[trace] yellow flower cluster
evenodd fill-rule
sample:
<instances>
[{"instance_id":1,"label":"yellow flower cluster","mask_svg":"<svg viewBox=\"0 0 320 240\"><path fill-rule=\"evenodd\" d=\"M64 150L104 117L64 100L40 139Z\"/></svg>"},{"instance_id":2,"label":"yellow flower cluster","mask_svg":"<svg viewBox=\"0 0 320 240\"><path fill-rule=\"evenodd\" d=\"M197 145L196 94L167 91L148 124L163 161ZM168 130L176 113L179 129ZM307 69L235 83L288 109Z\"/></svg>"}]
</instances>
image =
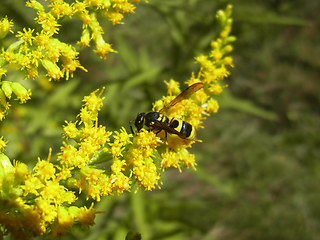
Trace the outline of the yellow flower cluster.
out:
<instances>
[{"instance_id":1,"label":"yellow flower cluster","mask_svg":"<svg viewBox=\"0 0 320 240\"><path fill-rule=\"evenodd\" d=\"M232 10L232 6L228 5L226 9L217 12L217 18L222 26L222 30L218 39L211 42L212 49L209 56L203 56L196 57L196 61L200 66L200 70L196 77L193 73L185 83L189 86L199 82L203 82L203 89L196 92L191 96L183 100L169 109L165 114L170 118L181 119L191 124L195 129L202 128L202 122L208 115L216 113L219 108L218 102L211 96L220 94L227 85L221 84L221 80L225 79L230 74L226 66L233 66L232 61L232 57L226 55L233 50L231 43L236 40L234 36L229 35L231 30L232 22L231 16ZM167 143L167 147L160 147L158 150L161 156L161 168L174 167L180 170L181 165L195 168L196 164L194 155L188 152L187 148L191 147L192 143L199 140L195 139L191 140L182 139L175 135L168 135ZM168 90L168 96L164 97L153 104L153 111L158 111L175 98L181 91L178 83L172 79L166 83Z\"/></svg>"},{"instance_id":2,"label":"yellow flower cluster","mask_svg":"<svg viewBox=\"0 0 320 240\"><path fill-rule=\"evenodd\" d=\"M66 207L75 202L77 198L74 192L70 191L61 184L61 181L71 177L71 172L60 168L56 165L50 163L50 154L47 160L39 160L33 170L33 173L29 172L26 164L17 162L13 166L6 155L0 153L0 202L1 206L0 217L0 224L9 231L14 239L30 239L34 236L39 236L49 232L53 237L57 237L70 230L73 224L79 222L85 226L92 225L94 222L95 211L92 207L88 209L85 207Z\"/></svg>"},{"instance_id":3,"label":"yellow flower cluster","mask_svg":"<svg viewBox=\"0 0 320 240\"><path fill-rule=\"evenodd\" d=\"M80 195L99 201L102 196L115 195L138 188L152 190L162 185L160 175L166 168L173 167L181 170L182 166L196 168L195 156L187 151L197 139L184 139L174 134L165 134L165 131L158 132L142 129L136 134L129 134L124 127L115 132L107 131L106 127L98 124L98 114L102 107L103 99L102 95L103 91L96 90L84 98L82 107L76 121L67 122L63 129L65 140L55 162L51 161L51 149L46 160L39 160L31 172L24 163L15 162L14 165L5 154L0 153L0 224L17 239L25 239L46 234L54 237L58 237L70 230L74 224L79 223L83 226L93 225L96 212L92 205L89 209L84 207L76 207L74 203ZM188 122L196 129L202 127L203 120L209 115L217 112L219 107L217 102L212 96L220 93L227 86L220 81L229 75L228 66L232 66L232 58L226 55L233 49L230 43L236 39L229 35L231 30L231 5L224 11L219 11L217 15L223 29L219 38L211 43L212 50L208 56L202 56L195 58L201 67L197 75L193 74L185 83L190 86L201 81L203 87L168 109L163 113L170 119L180 119ZM159 111L177 96L181 91L178 82L171 80L166 83L168 90L168 95L153 104L153 111ZM52 10L51 14L58 18L70 14L68 8L59 10L59 6L52 6L61 1L51 1ZM113 12L125 12L130 10L119 4L127 1L113 1ZM42 5L34 0L28 2L38 11L42 11ZM83 5L83 13L87 7L101 1L84 1L89 5ZM5 147L6 142L0 137L0 151ZM3 93L7 98L11 93L2 86ZM19 97L17 93L10 84L12 91ZM41 16L41 21L45 21L45 17Z\"/></svg>"},{"instance_id":4,"label":"yellow flower cluster","mask_svg":"<svg viewBox=\"0 0 320 240\"><path fill-rule=\"evenodd\" d=\"M25 28L21 31L17 31L15 35L18 40L12 43L8 47L3 46L0 54L0 82L11 67L25 72L25 78L35 79L42 75L39 71L45 70L47 80L59 80L64 77L68 80L78 68L87 71L80 63L78 59L79 52L71 45L61 41L53 35L58 34L61 26L60 21L66 17L76 17L82 21L82 33L78 45L87 47L93 42L96 48L94 51L100 56L105 59L108 53L117 51L112 49L110 44L105 42L103 38L104 33L97 18L97 14L110 21L114 24L120 24L124 14L134 12L135 6L130 2L139 2L135 0L79 0L69 3L63 0L52 0L47 5L43 5L43 1L33 0L26 1L26 6L35 10L36 14L35 22L41 26L40 30L35 33L35 29ZM7 37L9 32L12 32L13 21L9 21L6 17L0 20L0 39ZM2 120L5 116L10 104L6 103L6 98L11 99L0 91L0 96L1 104L4 109L0 109L0 120ZM24 89L25 96L17 96L22 103L29 99L31 92ZM3 90L3 82L0 83Z\"/></svg>"}]
</instances>

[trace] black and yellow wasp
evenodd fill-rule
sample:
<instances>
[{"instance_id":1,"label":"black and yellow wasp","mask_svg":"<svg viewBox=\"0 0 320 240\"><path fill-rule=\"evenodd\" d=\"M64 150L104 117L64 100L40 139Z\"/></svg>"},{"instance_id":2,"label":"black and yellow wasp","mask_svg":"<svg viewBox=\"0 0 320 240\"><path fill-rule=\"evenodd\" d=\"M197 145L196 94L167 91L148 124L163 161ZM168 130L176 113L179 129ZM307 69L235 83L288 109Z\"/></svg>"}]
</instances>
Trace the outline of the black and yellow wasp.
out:
<instances>
[{"instance_id":1,"label":"black and yellow wasp","mask_svg":"<svg viewBox=\"0 0 320 240\"><path fill-rule=\"evenodd\" d=\"M168 104L158 112L139 113L135 120L135 126L139 132L143 128L144 124L150 131L156 131L156 135L157 134L162 131L165 131L165 136L167 136L167 133L177 135L181 138L186 139L195 139L195 130L193 126L189 123L185 121L172 118L171 120L166 116L161 114L172 107L181 101L202 88L204 84L199 82L192 85L187 88ZM132 133L133 131L132 126L130 126Z\"/></svg>"}]
</instances>

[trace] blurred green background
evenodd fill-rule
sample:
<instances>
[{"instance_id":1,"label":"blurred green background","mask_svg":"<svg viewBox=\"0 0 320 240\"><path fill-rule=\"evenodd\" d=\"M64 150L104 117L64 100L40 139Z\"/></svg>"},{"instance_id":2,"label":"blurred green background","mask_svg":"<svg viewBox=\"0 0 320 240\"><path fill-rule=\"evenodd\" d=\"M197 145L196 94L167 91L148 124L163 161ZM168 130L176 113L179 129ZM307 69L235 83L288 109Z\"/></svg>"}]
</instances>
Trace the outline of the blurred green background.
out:
<instances>
[{"instance_id":1,"label":"blurred green background","mask_svg":"<svg viewBox=\"0 0 320 240\"><path fill-rule=\"evenodd\" d=\"M110 55L106 61L101 60L89 49L81 50L80 61L90 72L76 72L75 78L68 81L53 82L54 90L46 90L36 81L22 81L24 85L33 89L33 96L30 102L24 105L15 104L5 122L1 123L1 132L9 142L6 153L10 157L33 165L37 157L46 158L50 145L56 153L61 145L61 126L65 120L72 121L79 110L82 97L98 87L106 86L104 106L99 121L113 131L124 125L129 131L129 120L134 119L139 112L150 110L152 102L160 98L166 91L163 80L173 79L184 82L197 67L194 62L194 56L208 53L211 39L216 38L219 30L214 13L231 2L234 7L234 22L232 34L237 37L233 54L235 65L227 82L230 86L218 99L221 106L219 113L209 118L205 123L205 129L198 130L198 137L204 141L196 144L192 150L198 161L197 171L183 169L182 174L175 169L168 170L162 177L163 185L161 190L126 194L119 197L105 197L98 205L98 210L105 211L96 218L96 225L89 229L76 229L62 239L124 239L128 231L141 232L143 239L166 240L211 240L234 239L240 240L307 239L320 239L320 83L320 36L319 1L285 0L250 1L198 0L150 0L149 4L142 3L137 5L136 13L125 18L125 24L114 27L109 23L104 23L105 37L119 53ZM33 27L34 12L25 8L22 1L2 0L0 4L0 15L15 19L15 27ZM74 43L80 38L81 22L65 20L58 38L69 43ZM10 73L7 80L19 81L23 76L17 73Z\"/></svg>"}]
</instances>

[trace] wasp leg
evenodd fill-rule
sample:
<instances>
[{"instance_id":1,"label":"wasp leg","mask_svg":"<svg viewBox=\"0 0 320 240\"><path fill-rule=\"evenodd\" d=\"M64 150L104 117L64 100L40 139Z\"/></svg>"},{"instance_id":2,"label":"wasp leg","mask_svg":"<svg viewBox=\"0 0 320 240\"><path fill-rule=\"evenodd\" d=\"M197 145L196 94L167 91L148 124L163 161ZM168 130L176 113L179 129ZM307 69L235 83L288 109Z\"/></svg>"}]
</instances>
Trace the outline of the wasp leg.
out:
<instances>
[{"instance_id":1,"label":"wasp leg","mask_svg":"<svg viewBox=\"0 0 320 240\"><path fill-rule=\"evenodd\" d=\"M134 131L133 130L132 124L133 120L130 120L129 123L132 134L135 135Z\"/></svg>"},{"instance_id":2,"label":"wasp leg","mask_svg":"<svg viewBox=\"0 0 320 240\"><path fill-rule=\"evenodd\" d=\"M158 130L160 131L155 132L156 135L162 131L162 129Z\"/></svg>"},{"instance_id":3,"label":"wasp leg","mask_svg":"<svg viewBox=\"0 0 320 240\"><path fill-rule=\"evenodd\" d=\"M172 117L168 125L170 126L175 119L174 120L174 116L173 119Z\"/></svg>"}]
</instances>

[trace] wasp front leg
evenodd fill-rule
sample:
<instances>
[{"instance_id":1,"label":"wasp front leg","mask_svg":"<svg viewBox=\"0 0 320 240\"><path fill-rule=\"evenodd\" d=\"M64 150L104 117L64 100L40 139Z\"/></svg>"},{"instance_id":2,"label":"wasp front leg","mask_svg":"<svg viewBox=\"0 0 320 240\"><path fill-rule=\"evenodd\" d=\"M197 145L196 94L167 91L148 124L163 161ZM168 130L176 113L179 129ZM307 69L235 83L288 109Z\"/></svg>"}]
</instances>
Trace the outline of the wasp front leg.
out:
<instances>
[{"instance_id":1,"label":"wasp front leg","mask_svg":"<svg viewBox=\"0 0 320 240\"><path fill-rule=\"evenodd\" d=\"M135 135L132 124L133 122L133 120L130 120L129 123L130 129L132 134Z\"/></svg>"}]
</instances>

